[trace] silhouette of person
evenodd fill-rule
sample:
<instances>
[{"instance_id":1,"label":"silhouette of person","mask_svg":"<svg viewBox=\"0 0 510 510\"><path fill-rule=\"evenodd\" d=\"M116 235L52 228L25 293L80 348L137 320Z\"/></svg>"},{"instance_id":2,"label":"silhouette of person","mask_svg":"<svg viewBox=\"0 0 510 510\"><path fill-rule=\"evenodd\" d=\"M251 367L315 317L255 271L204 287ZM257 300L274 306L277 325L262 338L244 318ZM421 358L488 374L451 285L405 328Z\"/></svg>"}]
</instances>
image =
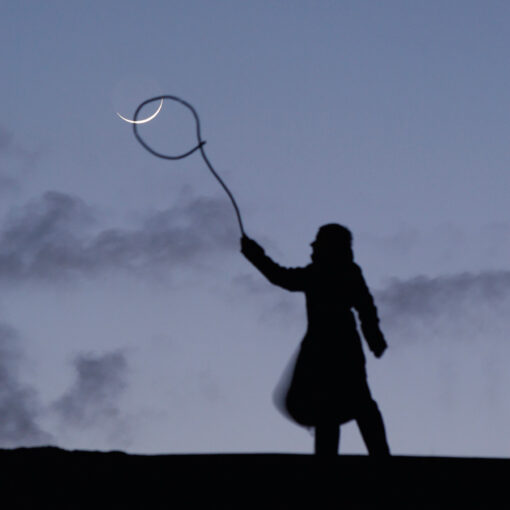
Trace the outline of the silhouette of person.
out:
<instances>
[{"instance_id":1,"label":"silhouette of person","mask_svg":"<svg viewBox=\"0 0 510 510\"><path fill-rule=\"evenodd\" d=\"M311 264L301 268L284 268L271 260L260 245L246 236L241 237L241 252L270 282L290 291L300 291L305 293L308 324L307 332L302 340L285 400L286 411L298 424L315 428L315 454L322 456L332 456L338 453L341 424L355 419L370 455L385 456L390 455L382 416L368 386L365 365L365 358L352 309L356 309L363 334L371 351L378 359L388 347L379 326L379 321L376 308L359 266L354 261L352 246L352 234L347 228L338 224L328 224L321 227L312 243Z\"/></svg>"}]
</instances>

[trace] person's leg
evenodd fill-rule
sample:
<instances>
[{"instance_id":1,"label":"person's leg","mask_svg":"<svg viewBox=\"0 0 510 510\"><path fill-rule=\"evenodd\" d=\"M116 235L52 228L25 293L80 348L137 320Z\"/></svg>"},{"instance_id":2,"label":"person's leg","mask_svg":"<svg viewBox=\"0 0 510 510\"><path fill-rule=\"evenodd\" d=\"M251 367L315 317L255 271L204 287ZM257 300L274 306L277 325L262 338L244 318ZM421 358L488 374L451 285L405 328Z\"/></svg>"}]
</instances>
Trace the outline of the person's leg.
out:
<instances>
[{"instance_id":1,"label":"person's leg","mask_svg":"<svg viewBox=\"0 0 510 510\"><path fill-rule=\"evenodd\" d=\"M376 402L370 397L360 409L356 420L369 454L373 456L389 456L390 452L386 437L385 429L383 419Z\"/></svg>"},{"instance_id":2,"label":"person's leg","mask_svg":"<svg viewBox=\"0 0 510 510\"><path fill-rule=\"evenodd\" d=\"M329 457L336 456L338 452L340 433L340 428L338 423L332 422L325 422L317 425L315 428L315 454L322 457Z\"/></svg>"}]
</instances>

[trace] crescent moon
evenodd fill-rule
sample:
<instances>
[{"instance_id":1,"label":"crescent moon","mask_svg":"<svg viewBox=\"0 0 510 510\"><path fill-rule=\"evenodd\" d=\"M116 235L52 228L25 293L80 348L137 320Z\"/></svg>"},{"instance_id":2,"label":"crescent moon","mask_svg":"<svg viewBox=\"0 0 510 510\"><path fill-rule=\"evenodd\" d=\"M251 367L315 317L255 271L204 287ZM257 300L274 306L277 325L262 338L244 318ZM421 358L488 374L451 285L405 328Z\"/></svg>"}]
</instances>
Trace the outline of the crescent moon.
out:
<instances>
[{"instance_id":1,"label":"crescent moon","mask_svg":"<svg viewBox=\"0 0 510 510\"><path fill-rule=\"evenodd\" d=\"M119 117L126 122L133 124L143 124L148 122L154 119L159 113L162 107L163 103L163 99L162 98L159 106L155 113L148 117L144 119L140 120L131 120L121 115L120 113L116 112Z\"/></svg>"}]
</instances>

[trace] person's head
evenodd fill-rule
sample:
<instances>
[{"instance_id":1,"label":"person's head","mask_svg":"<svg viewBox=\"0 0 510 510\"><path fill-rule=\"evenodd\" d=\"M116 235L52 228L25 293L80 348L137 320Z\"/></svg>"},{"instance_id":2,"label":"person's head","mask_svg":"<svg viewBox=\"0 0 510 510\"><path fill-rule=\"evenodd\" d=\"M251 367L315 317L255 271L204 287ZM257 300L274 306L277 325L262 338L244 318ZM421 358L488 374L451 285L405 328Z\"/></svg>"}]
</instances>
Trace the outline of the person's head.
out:
<instances>
[{"instance_id":1,"label":"person's head","mask_svg":"<svg viewBox=\"0 0 510 510\"><path fill-rule=\"evenodd\" d=\"M352 239L352 235L349 229L341 225L332 223L320 227L315 239L311 244L313 250L311 257L314 262L324 261L335 262L353 262Z\"/></svg>"}]
</instances>

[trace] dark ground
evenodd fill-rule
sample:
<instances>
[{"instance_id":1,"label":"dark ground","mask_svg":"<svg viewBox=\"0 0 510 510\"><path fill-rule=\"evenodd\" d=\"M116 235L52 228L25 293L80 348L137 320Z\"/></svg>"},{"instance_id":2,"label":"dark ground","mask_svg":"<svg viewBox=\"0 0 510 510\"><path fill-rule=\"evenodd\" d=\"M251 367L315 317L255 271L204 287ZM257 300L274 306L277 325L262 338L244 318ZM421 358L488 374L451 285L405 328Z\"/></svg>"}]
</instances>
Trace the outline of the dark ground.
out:
<instances>
[{"instance_id":1,"label":"dark ground","mask_svg":"<svg viewBox=\"0 0 510 510\"><path fill-rule=\"evenodd\" d=\"M13 504L3 504L2 508L94 508L137 508L142 509L165 508L179 509L244 508L270 509L301 508L374 508L407 509L470 508L485 509L507 507L510 460L502 459L409 457L397 456L380 461L364 456L340 456L329 463L321 462L312 455L276 454L144 455L136 455L114 452L68 451L52 447L0 450L0 484L4 502L14 498Z\"/></svg>"}]
</instances>

